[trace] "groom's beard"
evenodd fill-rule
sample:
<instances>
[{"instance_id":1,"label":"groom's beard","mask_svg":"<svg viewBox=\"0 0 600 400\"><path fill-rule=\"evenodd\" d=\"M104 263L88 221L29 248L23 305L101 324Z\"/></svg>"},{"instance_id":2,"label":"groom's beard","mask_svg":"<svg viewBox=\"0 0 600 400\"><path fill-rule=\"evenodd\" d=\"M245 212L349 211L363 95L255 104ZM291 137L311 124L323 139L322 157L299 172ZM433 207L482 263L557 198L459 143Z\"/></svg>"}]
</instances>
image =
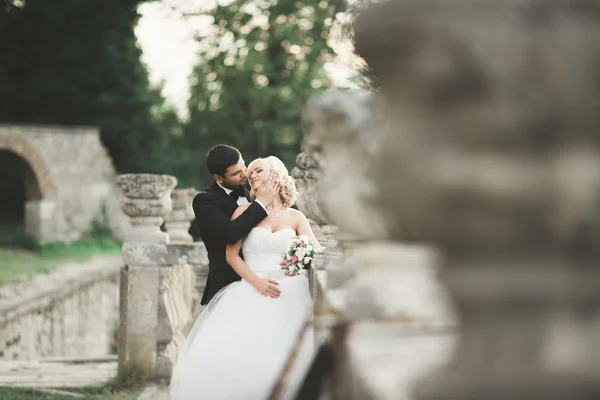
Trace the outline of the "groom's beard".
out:
<instances>
[{"instance_id":1,"label":"groom's beard","mask_svg":"<svg viewBox=\"0 0 600 400\"><path fill-rule=\"evenodd\" d=\"M251 188L250 184L249 186L249 181L245 184L240 185L236 188L232 190L240 190L244 191L252 189Z\"/></svg>"},{"instance_id":2,"label":"groom's beard","mask_svg":"<svg viewBox=\"0 0 600 400\"><path fill-rule=\"evenodd\" d=\"M221 185L226 188L232 190L244 190L250 187L250 183L249 179L247 179L245 184L241 184L239 183L235 184L231 184L231 183L225 180L223 182Z\"/></svg>"}]
</instances>

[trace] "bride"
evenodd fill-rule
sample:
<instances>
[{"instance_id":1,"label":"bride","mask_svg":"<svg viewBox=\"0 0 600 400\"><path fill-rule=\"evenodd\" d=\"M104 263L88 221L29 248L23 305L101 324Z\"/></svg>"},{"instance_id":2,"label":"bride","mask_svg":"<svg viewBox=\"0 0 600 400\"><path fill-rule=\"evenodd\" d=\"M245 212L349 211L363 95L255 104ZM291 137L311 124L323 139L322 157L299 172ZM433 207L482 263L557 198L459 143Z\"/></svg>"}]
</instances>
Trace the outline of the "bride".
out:
<instances>
[{"instance_id":1,"label":"bride","mask_svg":"<svg viewBox=\"0 0 600 400\"><path fill-rule=\"evenodd\" d=\"M197 319L187 338L173 371L170 390L172 400L267 400L276 385L283 399L291 399L299 387L313 356L312 304L306 275L286 276L281 268L282 256L296 235L308 235L317 248L321 248L304 214L291 208L297 195L295 184L281 160L273 156L253 161L248 167L248 174L253 194L273 173L280 183L279 195L267 207L269 214L244 239L233 245L227 246L226 255L228 263L242 279L227 286L217 293ZM277 285L280 291L279 296L268 296L269 283ZM240 205L231 218L236 219L249 205ZM240 258L240 248L245 259Z\"/></svg>"}]
</instances>

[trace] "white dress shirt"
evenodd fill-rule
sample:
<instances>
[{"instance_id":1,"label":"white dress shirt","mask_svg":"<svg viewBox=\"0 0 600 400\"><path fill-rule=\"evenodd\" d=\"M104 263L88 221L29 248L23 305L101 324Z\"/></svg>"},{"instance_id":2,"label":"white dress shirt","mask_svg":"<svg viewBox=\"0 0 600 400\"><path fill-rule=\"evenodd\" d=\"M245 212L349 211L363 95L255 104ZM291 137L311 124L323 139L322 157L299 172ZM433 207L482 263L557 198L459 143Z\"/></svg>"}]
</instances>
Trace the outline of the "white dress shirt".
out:
<instances>
[{"instance_id":1,"label":"white dress shirt","mask_svg":"<svg viewBox=\"0 0 600 400\"><path fill-rule=\"evenodd\" d=\"M237 202L238 205L241 205L249 203L246 197L244 196L240 196L242 197L238 197ZM233 190L227 188L216 182L219 187L223 189L226 193L227 195L231 195L230 194ZM260 205L267 213L267 215L269 214L265 206L266 205L263 205L261 201L257 199L253 200Z\"/></svg>"}]
</instances>

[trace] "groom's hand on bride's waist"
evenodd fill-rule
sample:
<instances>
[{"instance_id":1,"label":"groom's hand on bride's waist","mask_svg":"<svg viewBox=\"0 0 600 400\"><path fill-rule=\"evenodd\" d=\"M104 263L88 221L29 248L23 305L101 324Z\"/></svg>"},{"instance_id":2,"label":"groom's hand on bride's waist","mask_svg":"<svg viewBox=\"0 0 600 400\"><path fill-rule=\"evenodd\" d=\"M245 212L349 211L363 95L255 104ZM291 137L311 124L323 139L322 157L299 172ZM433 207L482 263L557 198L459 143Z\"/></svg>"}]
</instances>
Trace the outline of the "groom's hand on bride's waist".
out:
<instances>
[{"instance_id":1,"label":"groom's hand on bride's waist","mask_svg":"<svg viewBox=\"0 0 600 400\"><path fill-rule=\"evenodd\" d=\"M279 289L275 286L280 284L276 281L271 279L261 278L252 283L252 285L260 294L266 297L277 298L279 297L281 293Z\"/></svg>"}]
</instances>

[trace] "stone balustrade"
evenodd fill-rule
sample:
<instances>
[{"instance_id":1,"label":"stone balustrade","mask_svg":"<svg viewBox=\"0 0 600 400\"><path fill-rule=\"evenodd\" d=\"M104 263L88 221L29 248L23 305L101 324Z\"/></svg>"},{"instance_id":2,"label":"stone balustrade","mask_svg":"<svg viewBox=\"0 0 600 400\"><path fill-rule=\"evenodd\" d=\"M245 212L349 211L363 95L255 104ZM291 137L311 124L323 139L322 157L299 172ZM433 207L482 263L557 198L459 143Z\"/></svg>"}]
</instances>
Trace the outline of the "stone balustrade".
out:
<instances>
[{"instance_id":1,"label":"stone balustrade","mask_svg":"<svg viewBox=\"0 0 600 400\"><path fill-rule=\"evenodd\" d=\"M385 124L381 115L382 101L371 93L332 91L314 97L306 106L304 116L306 131L304 149L316 162L306 162L307 155L297 157L298 165L294 175L301 179L299 208L309 215L316 215L324 226L335 226L336 231L328 241L337 243L334 247L317 255L311 276L317 341L331 341L336 355L336 366L330 396L337 399L392 398L408 399L411 388L419 378L447 360L454 346L457 323L448 295L438 279L440 256L434 248L414 241L413 236L397 221L390 220L385 214L386 206L393 201L402 201L400 194L391 200L383 198L373 179L378 172L371 163L381 149L379 144Z\"/></svg>"},{"instance_id":2,"label":"stone balustrade","mask_svg":"<svg viewBox=\"0 0 600 400\"><path fill-rule=\"evenodd\" d=\"M97 257L84 265L78 264L67 265L51 273L37 276L25 283L3 286L0 291L0 360L35 360L45 358L61 358L69 357L88 358L108 356L117 344L114 342L118 319L118 296L119 262L117 258Z\"/></svg>"},{"instance_id":3,"label":"stone balustrade","mask_svg":"<svg viewBox=\"0 0 600 400\"><path fill-rule=\"evenodd\" d=\"M189 215L182 203L191 195L191 189L171 195L177 180L173 176L144 174L120 175L116 180L124 193L122 204L124 212L132 218L132 230L127 233L123 248L123 258L124 266L121 271L121 291L119 341L119 374L134 372L150 378L169 378L187 327L191 321L198 290L202 292L208 271L206 251L203 244L190 242L182 234L177 238L185 240L171 241L168 234L159 230L164 217L170 215L167 220L176 222L177 229L190 222ZM173 198L181 215L175 217L172 212ZM182 233L180 228L175 233Z\"/></svg>"}]
</instances>

